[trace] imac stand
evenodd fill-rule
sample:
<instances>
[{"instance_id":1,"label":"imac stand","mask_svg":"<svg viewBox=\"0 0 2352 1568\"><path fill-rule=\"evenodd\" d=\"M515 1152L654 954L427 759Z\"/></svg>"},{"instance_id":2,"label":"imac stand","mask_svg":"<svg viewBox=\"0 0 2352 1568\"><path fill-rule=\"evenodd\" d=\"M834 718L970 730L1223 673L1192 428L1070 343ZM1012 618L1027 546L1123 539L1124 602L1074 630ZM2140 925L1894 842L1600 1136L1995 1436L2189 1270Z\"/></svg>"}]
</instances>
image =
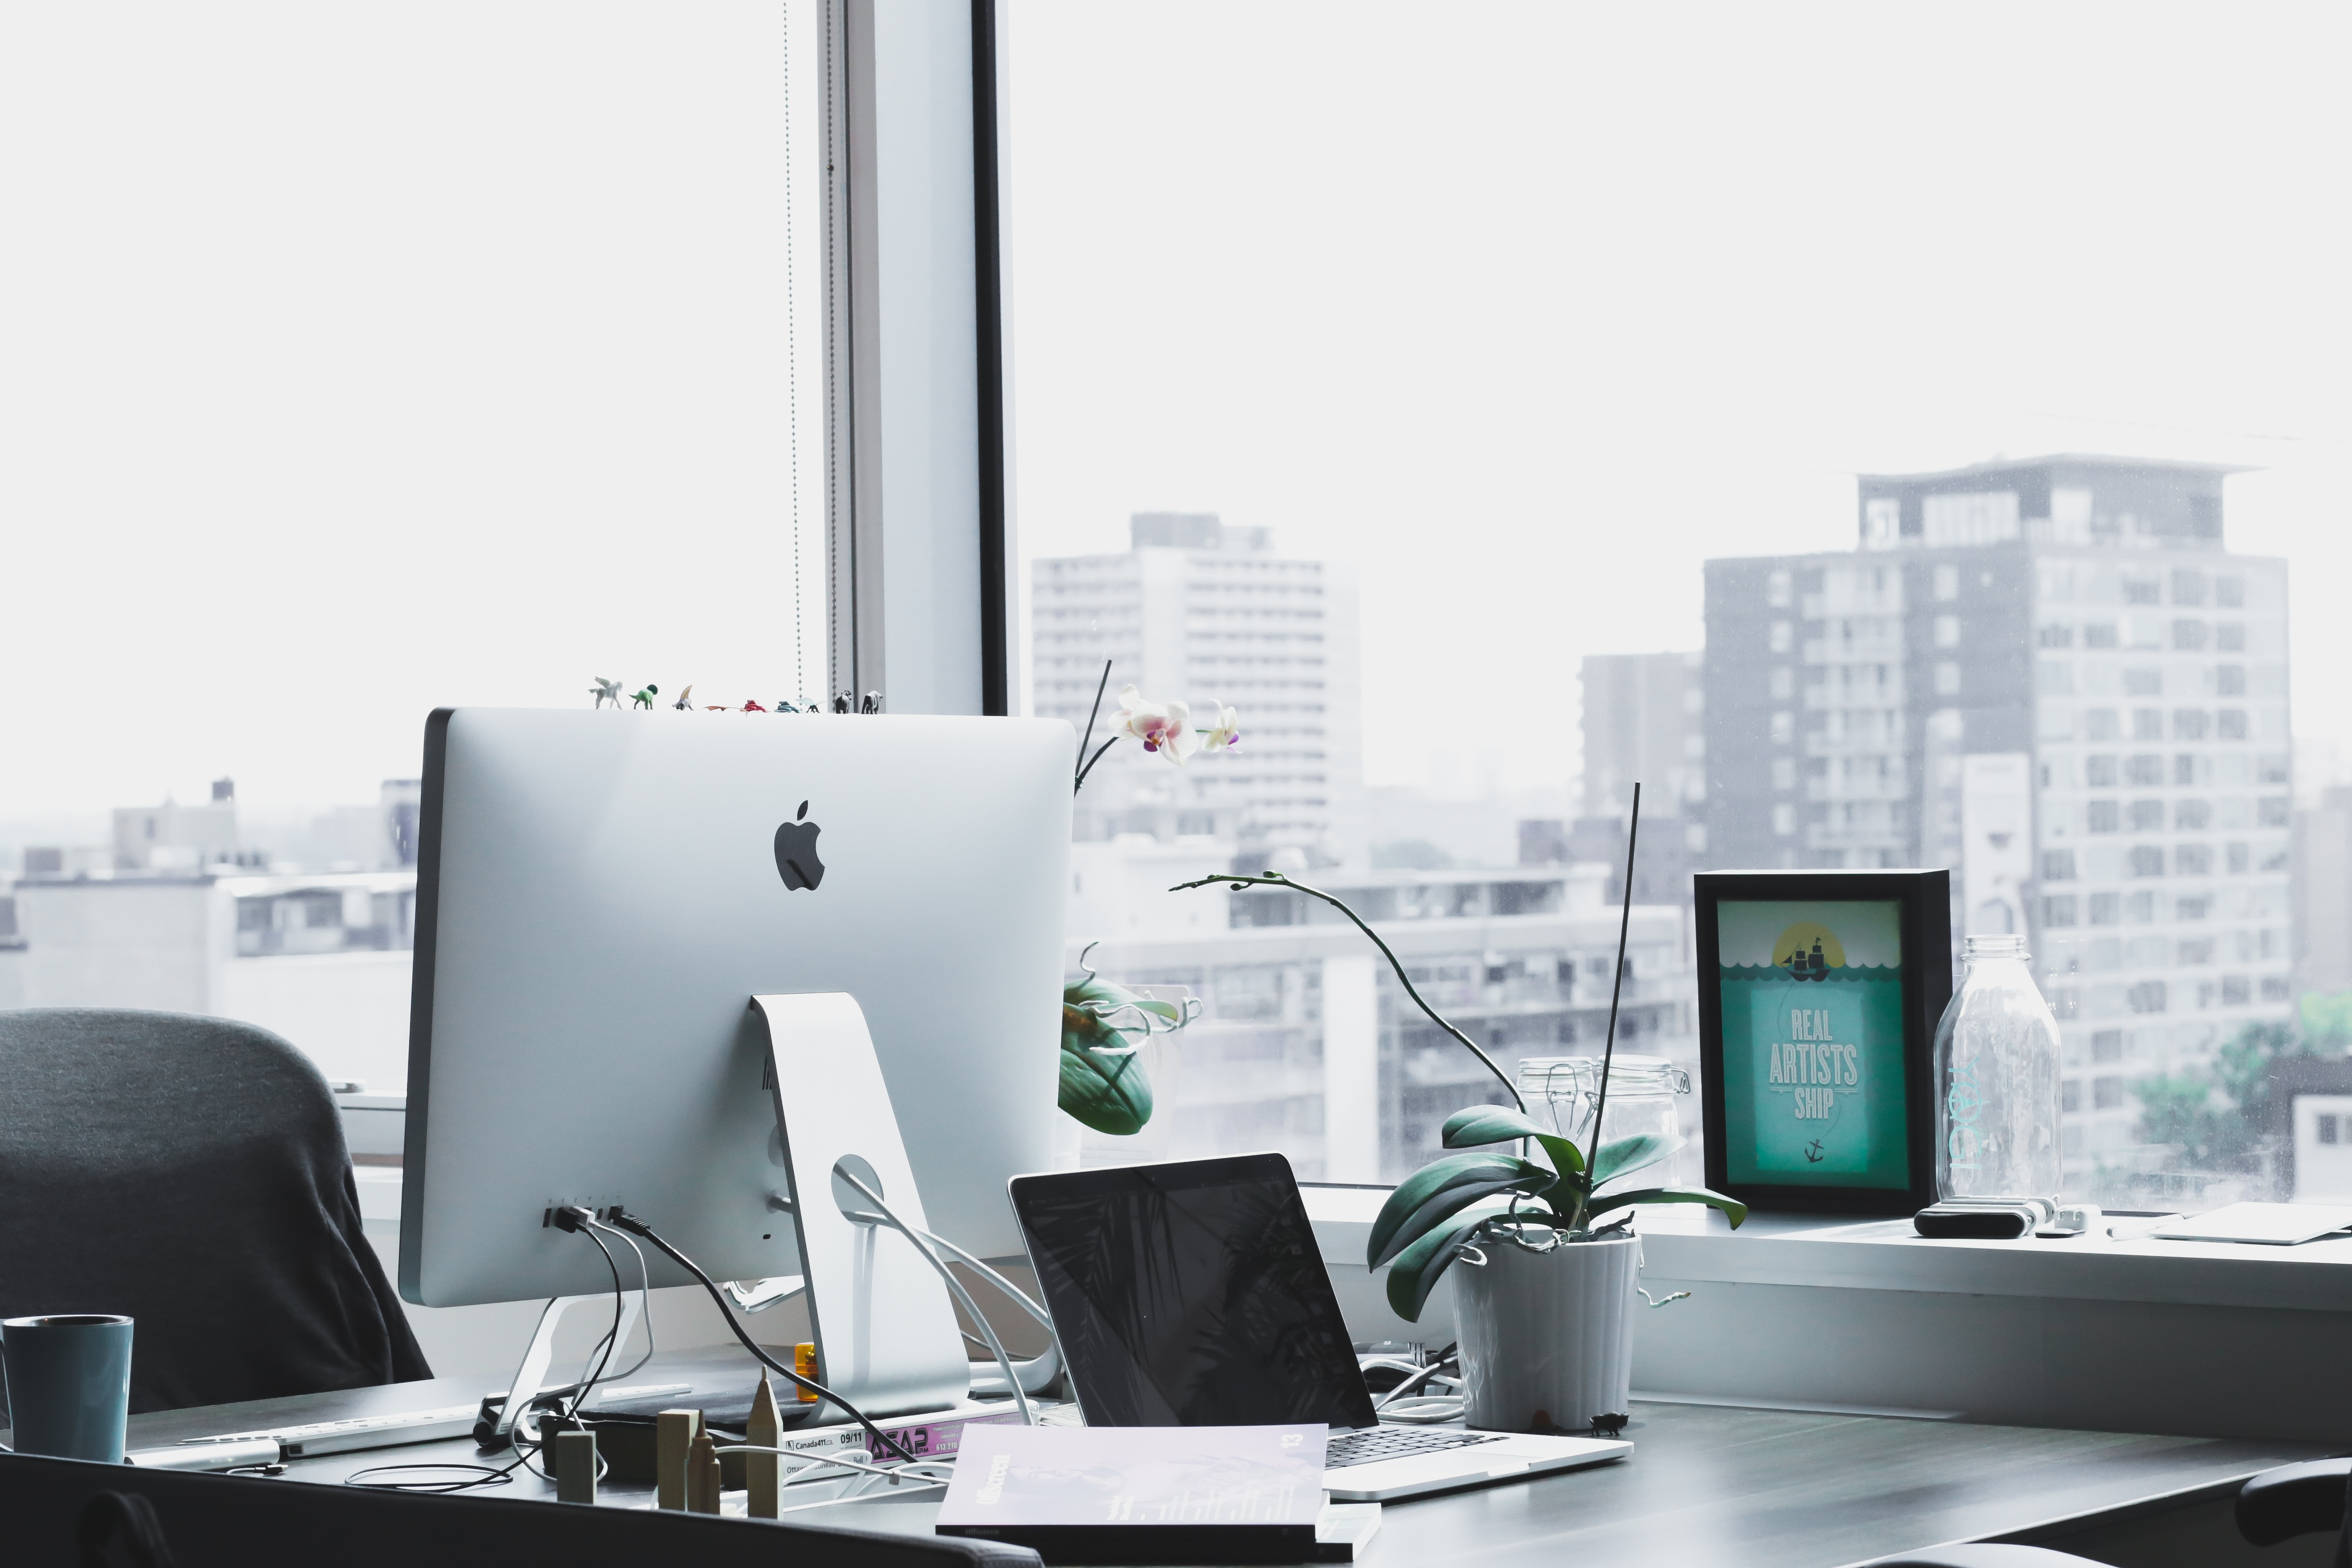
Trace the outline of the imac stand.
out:
<instances>
[{"instance_id":1,"label":"imac stand","mask_svg":"<svg viewBox=\"0 0 2352 1568\"><path fill-rule=\"evenodd\" d=\"M973 1372L946 1287L908 1238L884 1226L852 1219L867 1206L855 1187L835 1176L836 1165L854 1174L918 1230L927 1227L919 1195L862 1010L847 993L756 995L750 1004L766 1025L770 1046L768 1069L792 1191L785 1197L797 1226L819 1380L875 1417L950 1408L968 1395Z\"/></svg>"},{"instance_id":2,"label":"imac stand","mask_svg":"<svg viewBox=\"0 0 2352 1568\"><path fill-rule=\"evenodd\" d=\"M593 1294L559 1297L548 1300L502 1404L494 1410L487 1398L475 1431L477 1442L485 1451L498 1451L510 1445L515 1426L525 1418L528 1406L541 1393L553 1355L556 1330L572 1309L585 1303L610 1309L613 1297L609 1291ZM610 1353L612 1364L619 1365L628 1342L636 1328L642 1299L635 1291L624 1291L620 1321Z\"/></svg>"}]
</instances>

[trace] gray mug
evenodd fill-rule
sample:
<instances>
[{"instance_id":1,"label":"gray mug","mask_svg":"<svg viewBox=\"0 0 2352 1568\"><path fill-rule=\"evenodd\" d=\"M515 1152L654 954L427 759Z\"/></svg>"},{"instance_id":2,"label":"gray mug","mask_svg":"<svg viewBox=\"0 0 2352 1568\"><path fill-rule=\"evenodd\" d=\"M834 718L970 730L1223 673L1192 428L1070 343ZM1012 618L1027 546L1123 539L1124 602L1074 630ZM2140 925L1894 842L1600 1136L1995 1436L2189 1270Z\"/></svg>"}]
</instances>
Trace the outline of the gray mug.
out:
<instances>
[{"instance_id":1,"label":"gray mug","mask_svg":"<svg viewBox=\"0 0 2352 1568\"><path fill-rule=\"evenodd\" d=\"M121 1464L125 1449L133 1321L122 1316L80 1314L26 1317L0 1321L0 1361L5 1366L14 1449L19 1453Z\"/></svg>"}]
</instances>

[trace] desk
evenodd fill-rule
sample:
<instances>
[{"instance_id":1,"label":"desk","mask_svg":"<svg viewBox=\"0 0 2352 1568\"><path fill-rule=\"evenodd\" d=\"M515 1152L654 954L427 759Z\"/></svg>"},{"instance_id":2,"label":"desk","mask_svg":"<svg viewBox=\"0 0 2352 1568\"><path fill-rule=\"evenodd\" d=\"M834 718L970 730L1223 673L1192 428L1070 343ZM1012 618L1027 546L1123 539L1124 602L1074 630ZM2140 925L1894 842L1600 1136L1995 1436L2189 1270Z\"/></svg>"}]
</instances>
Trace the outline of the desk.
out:
<instances>
[{"instance_id":1,"label":"desk","mask_svg":"<svg viewBox=\"0 0 2352 1568\"><path fill-rule=\"evenodd\" d=\"M1670 1563L1682 1568L1834 1568L1901 1550L1959 1540L2012 1539L2063 1547L2086 1516L2119 1517L2191 1508L2232 1495L2240 1479L2266 1467L2321 1457L2329 1450L2310 1443L2119 1435L1635 1400L1629 1436L1638 1447L1628 1461L1557 1477L1390 1505L1365 1563L1407 1568L1444 1562L1502 1568L1595 1562ZM477 1379L432 1382L133 1417L134 1447L294 1418L311 1421L466 1403L483 1393ZM286 1481L337 1483L362 1468L389 1463L477 1460L471 1442L458 1440L297 1461ZM796 1515L802 1521L929 1533L938 1499L935 1492L900 1501L848 1502ZM749 1381L748 1361L733 1352L714 1351L660 1357L628 1381L690 1383L707 1389ZM520 1469L511 1484L485 1495L552 1498L552 1486ZM2247 1560L2295 1568L2305 1554L2285 1546ZM606 1487L604 1500L622 1505L646 1501L644 1491ZM2180 1561L2214 1562L2201 1552Z\"/></svg>"}]
</instances>

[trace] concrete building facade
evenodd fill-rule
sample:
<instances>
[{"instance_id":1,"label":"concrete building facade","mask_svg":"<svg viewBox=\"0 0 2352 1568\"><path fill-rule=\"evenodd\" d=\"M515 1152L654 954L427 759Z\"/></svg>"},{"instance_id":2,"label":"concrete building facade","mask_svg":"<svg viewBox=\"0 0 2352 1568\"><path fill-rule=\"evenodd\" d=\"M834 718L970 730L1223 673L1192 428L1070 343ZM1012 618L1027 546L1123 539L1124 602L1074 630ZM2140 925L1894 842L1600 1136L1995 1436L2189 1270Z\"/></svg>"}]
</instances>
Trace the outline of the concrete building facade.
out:
<instances>
[{"instance_id":1,"label":"concrete building facade","mask_svg":"<svg viewBox=\"0 0 2352 1568\"><path fill-rule=\"evenodd\" d=\"M2296 811L2292 864L2294 868L2297 991L2327 994L2352 992L2352 786L2332 785L2320 790L2315 804Z\"/></svg>"},{"instance_id":2,"label":"concrete building facade","mask_svg":"<svg viewBox=\"0 0 2352 1568\"><path fill-rule=\"evenodd\" d=\"M408 871L284 877L127 872L24 878L12 891L19 939L0 945L0 998L14 1005L131 1007L203 1014L250 1022L285 1036L332 1080L362 1082L381 1092L405 1092L415 874Z\"/></svg>"},{"instance_id":3,"label":"concrete building facade","mask_svg":"<svg viewBox=\"0 0 2352 1568\"><path fill-rule=\"evenodd\" d=\"M1198 715L1217 700L1239 710L1240 748L1180 770L1129 742L1112 749L1077 797L1076 835L1082 841L1139 833L1161 840L1205 835L1231 840L1245 862L1294 849L1310 864L1364 864L1366 834L1361 759L1358 591L1352 565L1277 555L1268 529L1227 527L1213 514L1138 513L1130 520L1131 550L1122 554L1038 559L1033 565L1034 711L1084 727L1108 658L1112 666L1104 699L1105 719L1116 712L1120 687L1132 682L1152 700L1186 700Z\"/></svg>"},{"instance_id":4,"label":"concrete building facade","mask_svg":"<svg viewBox=\"0 0 2352 1568\"><path fill-rule=\"evenodd\" d=\"M1581 661L1581 815L1587 818L1622 817L1629 808L1633 783L1643 784L1644 818L1703 815L1706 800L1705 656L1698 651L1650 654L1591 655Z\"/></svg>"},{"instance_id":5,"label":"concrete building facade","mask_svg":"<svg viewBox=\"0 0 2352 1568\"><path fill-rule=\"evenodd\" d=\"M1184 846L1114 845L1078 858L1069 961L1076 971L1086 929L1104 936L1086 962L1122 984L1199 998L1202 1016L1182 1031L1156 1037L1147 1058L1158 1102L1153 1122L1135 1138L1085 1137L1086 1162L1108 1164L1280 1148L1304 1180L1392 1183L1439 1153L1442 1121L1463 1105L1507 1099L1490 1074L1417 1010L1364 936L1325 904L1280 889L1163 890L1217 868L1213 844ZM1619 908L1602 899L1600 866L1522 870L1381 871L1335 875L1323 882L1376 926L1428 1001L1511 1072L1527 1057L1599 1056L1605 1037L1619 926ZM1695 1024L1680 908L1636 905L1633 910L1618 1039L1620 1052L1660 1056L1695 1072ZM1683 1107L1682 1174L1698 1179L1696 1097Z\"/></svg>"},{"instance_id":6,"label":"concrete building facade","mask_svg":"<svg viewBox=\"0 0 2352 1568\"><path fill-rule=\"evenodd\" d=\"M2246 1023L2292 1016L2294 941L2289 882L2290 779L2285 562L2229 553L2223 534L2221 467L2063 456L1917 476L1864 476L1860 484L1860 548L1851 552L1720 560L1706 563L1707 861L1721 868L1950 866L1955 879L1954 931L2024 931L2065 1040L2069 1176L2127 1159L2137 1115L2129 1080L2197 1063Z\"/></svg>"}]
</instances>

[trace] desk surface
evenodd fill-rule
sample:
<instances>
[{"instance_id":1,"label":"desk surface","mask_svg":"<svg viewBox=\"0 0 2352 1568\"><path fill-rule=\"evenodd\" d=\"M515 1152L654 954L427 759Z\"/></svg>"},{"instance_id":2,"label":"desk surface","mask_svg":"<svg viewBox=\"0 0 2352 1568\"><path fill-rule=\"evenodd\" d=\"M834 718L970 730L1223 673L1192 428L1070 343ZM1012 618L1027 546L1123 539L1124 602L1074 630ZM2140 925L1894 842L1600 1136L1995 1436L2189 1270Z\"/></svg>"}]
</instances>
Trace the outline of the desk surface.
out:
<instances>
[{"instance_id":1,"label":"desk surface","mask_svg":"<svg viewBox=\"0 0 2352 1568\"><path fill-rule=\"evenodd\" d=\"M1388 1505L1367 1563L1471 1563L1487 1568L1630 1558L1633 1552L1685 1568L1832 1568L1927 1544L2010 1536L2059 1521L2219 1495L2255 1470L2323 1455L2316 1445L2048 1430L1864 1415L1635 1401L1627 1461L1565 1475ZM480 1396L479 1379L439 1381L133 1417L131 1444L142 1447L290 1418L311 1421L455 1405ZM331 1483L371 1465L477 1460L471 1442L459 1440L304 1459L288 1468L287 1481ZM803 1521L929 1533L938 1493L896 1501L845 1502L800 1513ZM747 1381L747 1362L727 1351L659 1358L629 1382ZM526 1469L486 1496L552 1499L552 1487ZM620 1506L646 1501L644 1491L606 1487L604 1499Z\"/></svg>"}]
</instances>

